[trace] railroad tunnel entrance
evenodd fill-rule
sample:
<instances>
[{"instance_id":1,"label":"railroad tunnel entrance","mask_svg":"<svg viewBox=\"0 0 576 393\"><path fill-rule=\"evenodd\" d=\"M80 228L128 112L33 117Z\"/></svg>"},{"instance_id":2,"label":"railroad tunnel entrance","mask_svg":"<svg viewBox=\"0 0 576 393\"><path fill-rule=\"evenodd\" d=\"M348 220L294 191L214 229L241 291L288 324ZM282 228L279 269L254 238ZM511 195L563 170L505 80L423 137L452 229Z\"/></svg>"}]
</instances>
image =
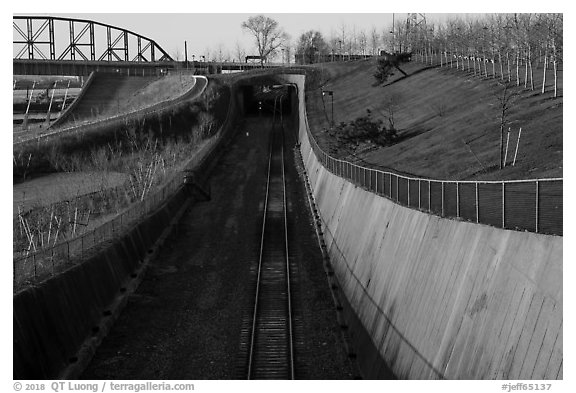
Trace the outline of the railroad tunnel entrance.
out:
<instances>
[{"instance_id":1,"label":"railroad tunnel entrance","mask_svg":"<svg viewBox=\"0 0 576 393\"><path fill-rule=\"evenodd\" d=\"M246 85L241 87L241 95L244 106L244 115L248 117L255 116L272 116L275 112L284 116L288 116L292 114L292 100L297 99L296 90L292 85L270 84L258 84Z\"/></svg>"}]
</instances>

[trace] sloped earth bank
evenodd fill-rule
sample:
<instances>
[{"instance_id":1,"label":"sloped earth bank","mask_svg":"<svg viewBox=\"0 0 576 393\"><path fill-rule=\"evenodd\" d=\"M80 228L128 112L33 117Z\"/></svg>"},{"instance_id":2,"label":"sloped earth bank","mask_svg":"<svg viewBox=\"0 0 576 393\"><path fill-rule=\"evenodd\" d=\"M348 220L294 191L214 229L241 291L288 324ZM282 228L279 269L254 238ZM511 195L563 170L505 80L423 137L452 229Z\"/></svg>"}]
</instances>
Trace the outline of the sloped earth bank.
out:
<instances>
[{"instance_id":1,"label":"sloped earth bank","mask_svg":"<svg viewBox=\"0 0 576 393\"><path fill-rule=\"evenodd\" d=\"M127 306L81 378L91 379L244 379L245 354L241 347L242 332L251 316L265 189L269 120L248 119L214 169L210 182L211 200L197 203L186 212L178 226L177 233L165 245L159 256L151 265L137 292L129 298ZM306 205L305 188L295 169L292 148L286 148L288 186L289 228L297 293L293 300L296 308L296 354L297 362L296 377L302 379L353 379L358 373L346 354L322 263L322 257ZM286 136L293 147L294 137Z\"/></svg>"},{"instance_id":2,"label":"sloped earth bank","mask_svg":"<svg viewBox=\"0 0 576 393\"><path fill-rule=\"evenodd\" d=\"M525 89L523 81L518 88L514 83L510 91L515 97L510 106L506 131L511 128L507 160L509 164L502 170L498 170L500 141L500 106L497 96L503 91L496 79L475 76L470 72L447 67L431 67L416 61L401 65L409 76L403 79L397 71L385 85L375 87L373 74L376 69L375 59L352 62L316 65L328 81L323 88L334 92L332 96L323 97L320 89L307 91L307 112L311 130L324 150L332 155L367 166L426 178L456 180L509 180L563 177L563 71L559 72L559 98L553 98L553 75L550 69L547 75L547 93L540 95L542 68L535 69L535 91ZM381 147L371 142L354 143L343 140L340 132L328 130L333 97L335 125L366 115L366 110L371 109L373 119L381 119L387 127L391 111L399 138L398 143L387 147ZM521 127L522 129L515 166L511 166ZM503 137L506 145L507 134Z\"/></svg>"}]
</instances>

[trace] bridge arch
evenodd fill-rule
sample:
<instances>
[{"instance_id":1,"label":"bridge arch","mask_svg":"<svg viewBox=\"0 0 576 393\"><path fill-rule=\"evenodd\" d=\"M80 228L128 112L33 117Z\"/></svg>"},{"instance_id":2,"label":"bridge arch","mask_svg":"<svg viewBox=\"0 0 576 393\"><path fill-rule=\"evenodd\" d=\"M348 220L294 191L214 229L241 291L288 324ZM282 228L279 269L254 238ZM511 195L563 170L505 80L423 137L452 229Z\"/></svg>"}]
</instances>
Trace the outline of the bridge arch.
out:
<instances>
[{"instance_id":1,"label":"bridge arch","mask_svg":"<svg viewBox=\"0 0 576 393\"><path fill-rule=\"evenodd\" d=\"M173 61L172 57L152 39L123 28L90 20L47 16L13 16L13 58L17 60L50 60L54 61L69 60L76 61L80 60L89 61L148 62Z\"/></svg>"}]
</instances>

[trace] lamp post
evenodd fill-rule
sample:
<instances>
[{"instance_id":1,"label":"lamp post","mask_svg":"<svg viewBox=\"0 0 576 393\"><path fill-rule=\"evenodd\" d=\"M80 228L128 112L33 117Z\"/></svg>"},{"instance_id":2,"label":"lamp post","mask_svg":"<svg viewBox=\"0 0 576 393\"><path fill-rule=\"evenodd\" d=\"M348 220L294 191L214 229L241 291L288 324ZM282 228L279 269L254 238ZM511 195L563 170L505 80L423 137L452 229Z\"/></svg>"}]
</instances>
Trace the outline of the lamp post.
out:
<instances>
[{"instance_id":1,"label":"lamp post","mask_svg":"<svg viewBox=\"0 0 576 393\"><path fill-rule=\"evenodd\" d=\"M285 48L281 48L282 56L282 66L284 66L285 60L284 53L285 55Z\"/></svg>"},{"instance_id":2,"label":"lamp post","mask_svg":"<svg viewBox=\"0 0 576 393\"><path fill-rule=\"evenodd\" d=\"M323 90L322 93L323 97L324 96L328 95L331 96L331 128L335 127L334 126L334 112L333 97L333 93L335 93L331 90Z\"/></svg>"}]
</instances>

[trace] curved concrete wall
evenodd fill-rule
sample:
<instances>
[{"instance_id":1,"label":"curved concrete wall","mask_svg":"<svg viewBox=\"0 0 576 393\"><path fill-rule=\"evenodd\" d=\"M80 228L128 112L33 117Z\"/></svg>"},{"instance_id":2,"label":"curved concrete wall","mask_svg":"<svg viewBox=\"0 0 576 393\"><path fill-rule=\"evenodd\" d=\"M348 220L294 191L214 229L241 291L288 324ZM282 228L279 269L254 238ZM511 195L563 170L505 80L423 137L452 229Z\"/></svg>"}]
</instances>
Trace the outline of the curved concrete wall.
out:
<instances>
[{"instance_id":1,"label":"curved concrete wall","mask_svg":"<svg viewBox=\"0 0 576 393\"><path fill-rule=\"evenodd\" d=\"M323 224L324 236L337 277L344 293L383 359L399 378L418 379L563 379L562 326L562 237L497 229L493 227L445 219L400 206L385 198L376 195L330 173L319 162L309 145L303 89L303 76L291 76L285 78L299 85L301 151ZM377 375L378 370L363 370L368 376Z\"/></svg>"},{"instance_id":2,"label":"curved concrete wall","mask_svg":"<svg viewBox=\"0 0 576 393\"><path fill-rule=\"evenodd\" d=\"M31 287L15 295L13 301L13 379L50 379L70 376L63 373L80 362L86 362L79 353L82 345L92 352L109 326L106 320L111 318L113 313L119 313L115 304L125 301L124 295L128 287L132 286L131 281L140 281L146 260L155 251L157 240L179 211L187 199L184 189L180 189L163 208L149 217L100 253L39 285Z\"/></svg>"},{"instance_id":3,"label":"curved concrete wall","mask_svg":"<svg viewBox=\"0 0 576 393\"><path fill-rule=\"evenodd\" d=\"M86 94L86 92L90 90L91 85L96 76L96 72L92 71L87 79L84 84L80 92L76 98L53 123L48 127L53 129L59 126L68 119L75 109L83 99Z\"/></svg>"}]
</instances>

